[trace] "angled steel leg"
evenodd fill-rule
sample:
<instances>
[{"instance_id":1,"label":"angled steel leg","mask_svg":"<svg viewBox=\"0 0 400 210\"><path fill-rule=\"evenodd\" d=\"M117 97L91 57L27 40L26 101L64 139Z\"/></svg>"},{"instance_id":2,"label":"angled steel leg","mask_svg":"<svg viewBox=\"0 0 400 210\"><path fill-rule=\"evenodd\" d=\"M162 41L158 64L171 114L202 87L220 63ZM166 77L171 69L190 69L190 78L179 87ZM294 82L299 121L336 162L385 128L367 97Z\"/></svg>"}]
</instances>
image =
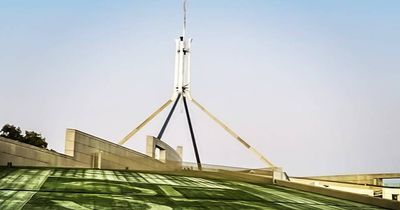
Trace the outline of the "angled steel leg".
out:
<instances>
[{"instance_id":1,"label":"angled steel leg","mask_svg":"<svg viewBox=\"0 0 400 210\"><path fill-rule=\"evenodd\" d=\"M166 119L166 120L163 125L157 137L157 138L161 140L163 134L167 126L172 115L179 100L181 96L181 94L178 94L177 98L176 98L174 103Z\"/></svg>"},{"instance_id":2,"label":"angled steel leg","mask_svg":"<svg viewBox=\"0 0 400 210\"><path fill-rule=\"evenodd\" d=\"M212 119L218 124L222 127L237 140L248 149L252 152L268 166L275 167L274 164L273 164L253 147L251 146L246 142L232 130L228 127L221 121L218 119L206 109L196 101L197 100L192 99L192 102L197 106L204 112Z\"/></svg>"},{"instance_id":3,"label":"angled steel leg","mask_svg":"<svg viewBox=\"0 0 400 210\"><path fill-rule=\"evenodd\" d=\"M197 147L194 134L193 129L191 122L191 121L187 104L185 95L184 97L183 95L183 99L186 115L190 131L195 154L198 167L198 168L201 172L202 168L201 163Z\"/></svg>"},{"instance_id":4,"label":"angled steel leg","mask_svg":"<svg viewBox=\"0 0 400 210\"><path fill-rule=\"evenodd\" d=\"M128 140L142 128L149 122L158 114L168 106L172 101L172 99L170 99L154 112L147 118L138 126L124 137L118 144L121 145L125 143Z\"/></svg>"}]
</instances>

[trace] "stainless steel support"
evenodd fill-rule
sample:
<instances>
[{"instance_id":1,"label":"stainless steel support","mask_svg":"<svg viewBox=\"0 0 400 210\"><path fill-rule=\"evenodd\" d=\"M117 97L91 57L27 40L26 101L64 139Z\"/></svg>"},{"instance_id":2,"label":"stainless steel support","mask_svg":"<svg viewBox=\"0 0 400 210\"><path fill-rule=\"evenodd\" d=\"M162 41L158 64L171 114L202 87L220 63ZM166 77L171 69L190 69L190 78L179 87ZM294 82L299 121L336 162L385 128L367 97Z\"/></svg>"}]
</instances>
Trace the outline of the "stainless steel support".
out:
<instances>
[{"instance_id":1,"label":"stainless steel support","mask_svg":"<svg viewBox=\"0 0 400 210\"><path fill-rule=\"evenodd\" d=\"M172 101L172 99L170 99L154 112L147 118L138 126L125 136L125 137L117 144L122 145L128 140L141 129L157 115L169 105Z\"/></svg>"},{"instance_id":2,"label":"stainless steel support","mask_svg":"<svg viewBox=\"0 0 400 210\"><path fill-rule=\"evenodd\" d=\"M202 167L197 146L195 139L195 138L192 125L188 108L185 95L184 97L183 95L183 99L186 115L190 131L192 141L196 158L197 163L198 167L198 170L202 171Z\"/></svg>"},{"instance_id":3,"label":"stainless steel support","mask_svg":"<svg viewBox=\"0 0 400 210\"><path fill-rule=\"evenodd\" d=\"M181 94L178 94L177 98L176 98L174 103L166 119L166 120L163 125L157 137L157 138L161 140L163 134L167 126L174 111L179 100L181 96Z\"/></svg>"},{"instance_id":4,"label":"stainless steel support","mask_svg":"<svg viewBox=\"0 0 400 210\"><path fill-rule=\"evenodd\" d=\"M268 166L273 167L275 167L275 165L260 153L253 147L250 145L245 141L231 129L222 122L195 100L192 97L192 102L197 106L204 112L212 119L223 128L237 140L249 150L259 158L262 162Z\"/></svg>"}]
</instances>

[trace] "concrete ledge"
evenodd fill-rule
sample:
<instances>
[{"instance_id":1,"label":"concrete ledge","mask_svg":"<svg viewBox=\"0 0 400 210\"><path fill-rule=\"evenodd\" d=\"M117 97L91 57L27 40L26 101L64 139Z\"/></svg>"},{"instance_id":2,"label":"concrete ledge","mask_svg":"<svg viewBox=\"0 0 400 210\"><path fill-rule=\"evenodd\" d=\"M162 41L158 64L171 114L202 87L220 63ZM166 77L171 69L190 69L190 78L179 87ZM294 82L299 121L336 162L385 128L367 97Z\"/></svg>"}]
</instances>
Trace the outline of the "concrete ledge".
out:
<instances>
[{"instance_id":1,"label":"concrete ledge","mask_svg":"<svg viewBox=\"0 0 400 210\"><path fill-rule=\"evenodd\" d=\"M211 179L219 180L232 181L238 181L256 184L273 184L273 182L272 178L268 177L258 176L240 172L224 171L215 172L205 171L186 171L182 170L184 171L167 171L147 172L149 173L153 173L169 175L175 175L184 176L195 177Z\"/></svg>"},{"instance_id":2,"label":"concrete ledge","mask_svg":"<svg viewBox=\"0 0 400 210\"><path fill-rule=\"evenodd\" d=\"M68 141L72 141L76 143L76 142L79 136L79 143L83 145L89 145L92 143L96 143L99 145L95 145L98 146L93 148L97 148L101 146L108 147L112 149L118 149L118 153L121 150L125 152L132 153L138 156L145 157L143 158L148 158L148 156L144 154L139 152L120 145L103 139L81 131L75 129L69 128L67 128L66 135L66 140ZM101 144L100 146L99 144L100 142Z\"/></svg>"},{"instance_id":3,"label":"concrete ledge","mask_svg":"<svg viewBox=\"0 0 400 210\"><path fill-rule=\"evenodd\" d=\"M159 150L159 160L164 163L171 165L176 164L175 168L181 168L182 166L182 158L178 152L167 144L167 143L155 137L151 136L147 136L146 139L147 142L146 147L146 155L147 155L155 159L156 157L156 148L160 149Z\"/></svg>"},{"instance_id":4,"label":"concrete ledge","mask_svg":"<svg viewBox=\"0 0 400 210\"><path fill-rule=\"evenodd\" d=\"M81 162L76 160L72 157L67 155L34 146L28 144L5 138L0 137L0 165L7 165L8 162L10 162L15 166L48 166L63 165L61 166L71 167L75 166L84 168L85 164Z\"/></svg>"},{"instance_id":5,"label":"concrete ledge","mask_svg":"<svg viewBox=\"0 0 400 210\"><path fill-rule=\"evenodd\" d=\"M313 179L315 180L332 181L348 183L364 184L381 186L383 185L382 180L382 179L389 178L400 178L400 173L377 173L375 174L361 174L341 175L322 176L318 176L304 177L305 178Z\"/></svg>"},{"instance_id":6,"label":"concrete ledge","mask_svg":"<svg viewBox=\"0 0 400 210\"><path fill-rule=\"evenodd\" d=\"M290 188L314 193L328 196L343 199L361 203L372 205L389 209L400 210L400 202L385 199L377 198L365 195L363 195L347 192L330 189L323 188L319 187L297 183L280 180L275 180L276 185Z\"/></svg>"},{"instance_id":7,"label":"concrete ledge","mask_svg":"<svg viewBox=\"0 0 400 210\"><path fill-rule=\"evenodd\" d=\"M15 140L9 139L2 137L0 137L0 141L6 142L11 144L9 145L18 145L19 147L26 148L30 148L28 149L38 151L40 152L49 154L54 155L54 154L62 157L73 159L73 158L65 154L60 153L55 151L50 150L38 147L25 143L20 142Z\"/></svg>"},{"instance_id":8,"label":"concrete ledge","mask_svg":"<svg viewBox=\"0 0 400 210\"><path fill-rule=\"evenodd\" d=\"M67 129L65 143L65 154L63 154L16 141L0 137L0 165L6 165L11 162L13 166L70 167L99 168L110 169L126 169L126 168L138 170L176 170L181 169L181 157L164 142L163 147L168 149L170 156L166 163L157 160L139 152L108 141L80 131L72 129Z\"/></svg>"},{"instance_id":9,"label":"concrete ledge","mask_svg":"<svg viewBox=\"0 0 400 210\"><path fill-rule=\"evenodd\" d=\"M172 170L176 170L181 169L181 159L175 151L165 143L163 143L163 147L167 149L169 154L166 163L139 152L94 136L75 129L67 129L66 136L66 140L68 147L67 149L70 154L74 154L74 158L86 163L88 167L107 169L122 169L127 168L135 170L153 170L157 171Z\"/></svg>"}]
</instances>

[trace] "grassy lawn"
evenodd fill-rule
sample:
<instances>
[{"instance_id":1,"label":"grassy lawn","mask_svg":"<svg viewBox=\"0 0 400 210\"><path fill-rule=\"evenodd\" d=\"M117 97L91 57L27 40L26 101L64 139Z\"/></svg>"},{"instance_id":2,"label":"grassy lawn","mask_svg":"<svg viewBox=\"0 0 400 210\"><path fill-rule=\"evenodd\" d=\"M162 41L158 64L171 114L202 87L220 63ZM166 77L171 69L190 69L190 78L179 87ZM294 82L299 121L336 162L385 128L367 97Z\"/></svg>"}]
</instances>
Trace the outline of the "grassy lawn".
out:
<instances>
[{"instance_id":1,"label":"grassy lawn","mask_svg":"<svg viewBox=\"0 0 400 210\"><path fill-rule=\"evenodd\" d=\"M305 209L309 210L316 209L330 210L349 209L380 209L375 207L357 203L271 185L258 185L241 182L215 180L183 176L165 175L139 172L86 169L8 168L2 167L0 171L0 209L88 209L277 209Z\"/></svg>"}]
</instances>

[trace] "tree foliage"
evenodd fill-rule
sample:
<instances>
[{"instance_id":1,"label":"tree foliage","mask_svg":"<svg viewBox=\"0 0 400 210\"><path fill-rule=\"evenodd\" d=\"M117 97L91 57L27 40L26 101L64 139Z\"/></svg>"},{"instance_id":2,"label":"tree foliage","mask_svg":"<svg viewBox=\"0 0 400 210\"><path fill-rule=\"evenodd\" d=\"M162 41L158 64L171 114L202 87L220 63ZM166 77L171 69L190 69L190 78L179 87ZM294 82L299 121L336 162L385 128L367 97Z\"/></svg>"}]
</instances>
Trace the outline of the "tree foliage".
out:
<instances>
[{"instance_id":1,"label":"tree foliage","mask_svg":"<svg viewBox=\"0 0 400 210\"><path fill-rule=\"evenodd\" d=\"M20 134L22 133L20 128L13 125L7 124L5 125L4 125L0 132L0 136L18 141L42 148L47 148L47 142L46 142L44 137L40 136L42 135L33 131L25 131L25 135Z\"/></svg>"},{"instance_id":2,"label":"tree foliage","mask_svg":"<svg viewBox=\"0 0 400 210\"><path fill-rule=\"evenodd\" d=\"M43 148L47 148L47 143L43 137L39 134L33 131L25 131L25 135L22 141L20 142L22 142L33 145L39 147Z\"/></svg>"},{"instance_id":3,"label":"tree foliage","mask_svg":"<svg viewBox=\"0 0 400 210\"><path fill-rule=\"evenodd\" d=\"M11 139L15 140L20 141L24 138L23 137L21 133L21 129L20 128L13 125L7 124L5 125L4 125L0 132L0 136Z\"/></svg>"}]
</instances>

